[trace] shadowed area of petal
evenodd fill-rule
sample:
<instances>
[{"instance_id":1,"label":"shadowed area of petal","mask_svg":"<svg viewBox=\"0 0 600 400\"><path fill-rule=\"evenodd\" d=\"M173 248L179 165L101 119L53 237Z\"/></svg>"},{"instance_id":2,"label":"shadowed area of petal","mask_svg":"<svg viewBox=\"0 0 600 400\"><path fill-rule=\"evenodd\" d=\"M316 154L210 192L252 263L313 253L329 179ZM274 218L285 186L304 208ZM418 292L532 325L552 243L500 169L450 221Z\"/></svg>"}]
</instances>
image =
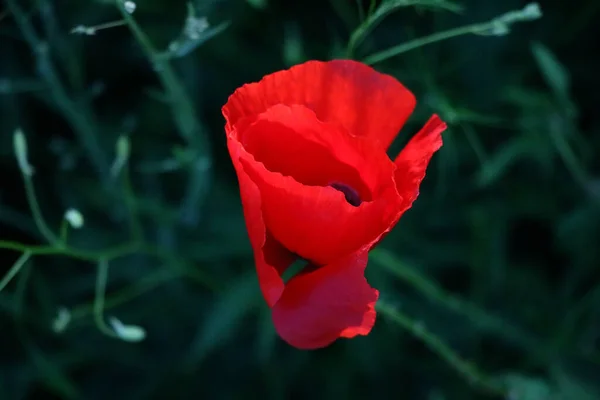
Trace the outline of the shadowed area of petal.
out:
<instances>
[{"instance_id":1,"label":"shadowed area of petal","mask_svg":"<svg viewBox=\"0 0 600 400\"><path fill-rule=\"evenodd\" d=\"M384 199L376 202L363 203L358 207L354 207L346 201L343 193L330 187L314 187L301 185L290 177L286 177L267 171L259 162L244 158L241 162L250 177L259 188L263 202L264 220L269 230L280 243L292 252L306 259L321 265L326 264L354 251L379 236L388 226L399 204L400 199L394 199L389 202ZM397 204L391 204L395 200Z\"/></svg>"},{"instance_id":2,"label":"shadowed area of petal","mask_svg":"<svg viewBox=\"0 0 600 400\"><path fill-rule=\"evenodd\" d=\"M272 315L275 327L279 335L290 345L303 349L313 349L325 347L340 337L350 338L359 335L367 335L375 323L375 313L374 306L378 298L379 292L369 286L364 276L368 255L366 251L361 251L310 272L298 275L289 281L280 299L273 308Z\"/></svg>"},{"instance_id":3,"label":"shadowed area of petal","mask_svg":"<svg viewBox=\"0 0 600 400\"><path fill-rule=\"evenodd\" d=\"M425 175L427 167L433 155L442 145L442 139L441 134L448 126L437 115L433 115L420 131L414 136L400 153L394 161L396 165L395 180L397 186L398 192L403 198L403 210L407 210L418 196L419 192L419 186Z\"/></svg>"},{"instance_id":4,"label":"shadowed area of petal","mask_svg":"<svg viewBox=\"0 0 600 400\"><path fill-rule=\"evenodd\" d=\"M314 111L319 120L339 126L351 134L357 136L367 137L376 142L386 150L414 109L416 101L412 93L393 77L378 72L366 65L352 60L334 60L329 62L311 61L265 76L260 82L244 85L232 94L223 108L223 113L227 121L227 128L231 129L242 119L249 116L260 114L276 104L303 105Z\"/></svg>"},{"instance_id":5,"label":"shadowed area of petal","mask_svg":"<svg viewBox=\"0 0 600 400\"><path fill-rule=\"evenodd\" d=\"M260 288L269 306L273 306L279 299L285 287L280 275L294 260L295 256L283 247L267 232L262 215L261 195L255 183L251 180L240 162L239 157L241 146L237 141L228 138L228 146L238 178L242 203L247 230L253 251Z\"/></svg>"}]
</instances>

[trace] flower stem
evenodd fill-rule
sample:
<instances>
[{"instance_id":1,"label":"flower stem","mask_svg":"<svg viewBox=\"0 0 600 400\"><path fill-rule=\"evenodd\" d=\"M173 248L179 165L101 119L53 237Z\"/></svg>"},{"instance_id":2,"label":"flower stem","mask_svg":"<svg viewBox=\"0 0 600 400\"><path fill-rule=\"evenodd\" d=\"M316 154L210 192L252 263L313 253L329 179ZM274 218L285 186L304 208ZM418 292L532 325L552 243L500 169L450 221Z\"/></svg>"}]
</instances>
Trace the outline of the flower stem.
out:
<instances>
[{"instance_id":1,"label":"flower stem","mask_svg":"<svg viewBox=\"0 0 600 400\"><path fill-rule=\"evenodd\" d=\"M205 135L202 131L201 126L197 118L193 105L184 88L170 64L168 57L163 56L160 51L157 50L138 24L131 14L127 12L122 1L117 0L117 6L121 13L125 22L142 48L147 57L150 61L162 84L167 93L176 124L183 139L187 141L193 148L203 150L203 152L208 153L208 144Z\"/></svg>"},{"instance_id":2,"label":"flower stem","mask_svg":"<svg viewBox=\"0 0 600 400\"><path fill-rule=\"evenodd\" d=\"M96 279L95 296L93 308L94 320L99 331L108 336L113 338L117 337L113 330L107 325L104 319L104 307L106 288L108 276L109 262L105 259L100 259L98 262L98 270Z\"/></svg>"},{"instance_id":3,"label":"flower stem","mask_svg":"<svg viewBox=\"0 0 600 400\"><path fill-rule=\"evenodd\" d=\"M0 282L0 292L6 287L11 280L15 277L30 258L32 254L30 251L25 251L13 265L7 273Z\"/></svg>"},{"instance_id":4,"label":"flower stem","mask_svg":"<svg viewBox=\"0 0 600 400\"><path fill-rule=\"evenodd\" d=\"M516 327L510 325L507 321L493 316L481 309L461 299L446 292L435 283L412 268L405 265L402 261L397 259L392 253L382 249L376 249L370 252L371 259L391 273L397 278L406 282L432 302L447 308L456 313L464 316L477 326L484 329L489 332L502 333L503 337L509 338L510 340L526 349L532 349L539 346L539 341L528 333Z\"/></svg>"},{"instance_id":5,"label":"flower stem","mask_svg":"<svg viewBox=\"0 0 600 400\"><path fill-rule=\"evenodd\" d=\"M108 162L99 145L97 133L89 117L89 111L70 98L68 93L59 76L51 59L49 46L39 38L28 17L15 0L7 0L7 5L36 59L37 72L49 88L55 102L73 129L81 144L88 154L97 174L103 183L107 183L108 173Z\"/></svg>"},{"instance_id":6,"label":"flower stem","mask_svg":"<svg viewBox=\"0 0 600 400\"><path fill-rule=\"evenodd\" d=\"M500 36L509 33L509 29L510 25L516 22L533 20L541 17L541 12L537 3L531 3L521 10L508 12L493 19L486 22L467 25L436 33L404 43L370 55L364 58L363 62L370 65L375 64L409 51L427 45L456 37L470 34L489 35L493 35Z\"/></svg>"},{"instance_id":7,"label":"flower stem","mask_svg":"<svg viewBox=\"0 0 600 400\"><path fill-rule=\"evenodd\" d=\"M63 245L48 226L44 219L35 193L35 189L30 175L22 173L26 195L26 196L35 224L39 231L49 244L60 248Z\"/></svg>"},{"instance_id":8,"label":"flower stem","mask_svg":"<svg viewBox=\"0 0 600 400\"><path fill-rule=\"evenodd\" d=\"M469 34L475 34L484 32L490 28L490 23L479 23L456 28L441 32L440 32L392 47L386 50L372 54L364 58L363 62L370 65L375 64L414 49L433 43L464 35Z\"/></svg>"},{"instance_id":9,"label":"flower stem","mask_svg":"<svg viewBox=\"0 0 600 400\"><path fill-rule=\"evenodd\" d=\"M458 12L461 8L453 3L436 1L410 0L395 0L397 1L384 2L376 9L371 9L366 18L361 18L362 23L354 30L350 37L347 48L347 57L351 58L355 49L356 49L371 31L376 28L385 17L397 9L405 7L415 6L419 5L424 6L436 6L448 9L451 11ZM359 2L359 11L362 11L362 6Z\"/></svg>"},{"instance_id":10,"label":"flower stem","mask_svg":"<svg viewBox=\"0 0 600 400\"><path fill-rule=\"evenodd\" d=\"M100 258L104 258L108 260L119 258L125 256L130 255L140 250L141 245L137 243L131 243L120 245L97 251L76 249L68 247L57 247L53 245L47 245L33 246L24 244L17 242L0 240L0 249L20 251L30 251L32 255L41 255L43 256L58 255L70 257L82 261L95 262Z\"/></svg>"},{"instance_id":11,"label":"flower stem","mask_svg":"<svg viewBox=\"0 0 600 400\"><path fill-rule=\"evenodd\" d=\"M392 320L408 331L416 338L420 340L432 351L438 355L443 359L472 385L477 388L490 394L500 395L504 396L507 392L502 386L480 372L475 365L463 359L453 350L438 337L429 331L420 323L411 319L386 303L379 301L376 307L379 312Z\"/></svg>"},{"instance_id":12,"label":"flower stem","mask_svg":"<svg viewBox=\"0 0 600 400\"><path fill-rule=\"evenodd\" d=\"M104 310L126 303L156 288L164 283L177 278L182 277L182 274L176 272L161 270L155 274L144 277L133 284L115 293L110 297L105 299L103 307ZM74 320L81 319L94 312L94 304L84 304L74 307L70 312L71 319Z\"/></svg>"},{"instance_id":13,"label":"flower stem","mask_svg":"<svg viewBox=\"0 0 600 400\"><path fill-rule=\"evenodd\" d=\"M168 57L158 51L130 13L126 10L123 0L115 0L124 20L154 68L167 94L176 125L181 136L188 144L190 148L194 153L194 161L191 167L187 193L182 204L182 216L184 220L188 220L194 223L197 218L198 211L202 208L199 203L205 198L208 191L209 182L208 169L212 160L208 138L197 117L192 103L171 65Z\"/></svg>"}]
</instances>

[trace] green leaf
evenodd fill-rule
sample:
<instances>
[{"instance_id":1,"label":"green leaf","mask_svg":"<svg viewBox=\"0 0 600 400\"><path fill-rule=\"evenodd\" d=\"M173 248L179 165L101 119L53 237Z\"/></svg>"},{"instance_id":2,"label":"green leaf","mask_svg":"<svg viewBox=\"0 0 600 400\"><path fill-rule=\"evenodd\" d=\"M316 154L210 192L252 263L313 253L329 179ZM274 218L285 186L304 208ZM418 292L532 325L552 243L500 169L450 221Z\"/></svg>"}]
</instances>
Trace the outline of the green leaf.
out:
<instances>
[{"instance_id":1,"label":"green leaf","mask_svg":"<svg viewBox=\"0 0 600 400\"><path fill-rule=\"evenodd\" d=\"M483 187L488 186L493 184L503 177L512 165L518 162L528 155L535 147L529 138L525 136L520 136L508 141L504 144L492 155L488 157L477 175L476 180L477 185Z\"/></svg>"},{"instance_id":2,"label":"green leaf","mask_svg":"<svg viewBox=\"0 0 600 400\"><path fill-rule=\"evenodd\" d=\"M204 358L212 351L223 345L233 338L240 324L245 317L250 314L260 302L261 298L260 291L257 282L255 273L251 272L241 277L236 281L228 285L229 289L224 293L222 293L214 305L201 325L200 331L192 344L186 364L189 366L195 365Z\"/></svg>"},{"instance_id":3,"label":"green leaf","mask_svg":"<svg viewBox=\"0 0 600 400\"><path fill-rule=\"evenodd\" d=\"M568 98L568 95L570 87L570 78L566 69L559 61L553 53L544 45L538 42L534 42L531 46L531 49L538 66L541 71L546 82L555 92L560 98Z\"/></svg>"}]
</instances>

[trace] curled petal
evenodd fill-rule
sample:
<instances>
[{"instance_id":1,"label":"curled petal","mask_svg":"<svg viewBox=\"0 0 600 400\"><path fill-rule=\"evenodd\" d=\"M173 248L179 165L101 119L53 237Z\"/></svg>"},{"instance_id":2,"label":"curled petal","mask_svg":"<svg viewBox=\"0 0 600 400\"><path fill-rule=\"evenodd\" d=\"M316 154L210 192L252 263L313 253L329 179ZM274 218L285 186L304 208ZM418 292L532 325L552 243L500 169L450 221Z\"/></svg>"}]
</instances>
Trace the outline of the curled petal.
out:
<instances>
[{"instance_id":1,"label":"curled petal","mask_svg":"<svg viewBox=\"0 0 600 400\"><path fill-rule=\"evenodd\" d=\"M236 90L223 108L223 113L227 120L226 128L230 130L243 118L260 114L276 104L303 105L314 111L320 121L333 124L341 127L352 135L366 137L377 143L386 150L414 109L416 101L412 93L393 77L378 72L366 65L352 60L334 60L329 62L311 61L266 76L258 83L247 84Z\"/></svg>"},{"instance_id":2,"label":"curled petal","mask_svg":"<svg viewBox=\"0 0 600 400\"><path fill-rule=\"evenodd\" d=\"M394 166L383 150L366 139L351 136L341 129L319 121L313 111L303 106L297 105L288 106L279 104L258 115L240 122L235 130L236 137L256 160L264 164L269 171L278 172L285 176L291 176L298 182L308 186L328 186L334 181L344 182L358 191L363 201L370 200L378 195L381 188L391 183L391 176Z\"/></svg>"},{"instance_id":3,"label":"curled petal","mask_svg":"<svg viewBox=\"0 0 600 400\"><path fill-rule=\"evenodd\" d=\"M371 151L366 140L349 136L317 120L312 112L303 108L289 108L281 106L270 110L261 116L252 126L245 128L241 140L245 141L245 135L252 137L264 134L273 141L260 140L260 148L254 149L250 142L247 147L255 154L276 154L275 160L263 155L258 162L248 151L240 155L240 161L249 177L257 186L261 195L263 215L267 228L281 244L292 252L319 265L328 264L372 242L391 226L392 221L397 220L397 214L402 200L398 195L393 179L395 167L382 150L375 152ZM356 187L360 193L366 191L373 198L358 205L352 201L353 193L336 190L339 185L327 185L327 180L336 176L346 179L345 184L364 183L365 188ZM318 164L316 169L311 167L312 158L321 150L328 152L331 161ZM311 142L314 150L308 153L297 152L298 148L307 145ZM286 161L296 157L305 157L288 165ZM298 165L305 166L298 171L293 168ZM358 142L349 145L348 141ZM323 132L327 135L317 135Z\"/></svg>"},{"instance_id":4,"label":"curled petal","mask_svg":"<svg viewBox=\"0 0 600 400\"><path fill-rule=\"evenodd\" d=\"M327 346L340 337L350 338L359 335L367 335L373 327L376 315L374 307L379 295L378 291L370 287L364 276L368 256L366 251L360 251L330 264L296 276L289 281L282 296L273 308L272 315L275 327L279 335L290 345L303 349L314 349Z\"/></svg>"},{"instance_id":5,"label":"curled petal","mask_svg":"<svg viewBox=\"0 0 600 400\"><path fill-rule=\"evenodd\" d=\"M279 300L284 288L284 283L280 276L296 257L276 242L267 231L262 215L261 195L256 184L250 179L239 159L241 145L234 140L228 138L228 146L238 178L242 203L247 230L253 251L259 283L263 295L269 306L273 306Z\"/></svg>"},{"instance_id":6,"label":"curled petal","mask_svg":"<svg viewBox=\"0 0 600 400\"><path fill-rule=\"evenodd\" d=\"M414 136L400 153L394 161L396 165L395 180L397 186L398 192L403 198L403 211L409 208L418 196L420 184L425 176L426 170L433 155L442 145L442 139L441 134L448 126L437 115L433 115L420 131Z\"/></svg>"}]
</instances>

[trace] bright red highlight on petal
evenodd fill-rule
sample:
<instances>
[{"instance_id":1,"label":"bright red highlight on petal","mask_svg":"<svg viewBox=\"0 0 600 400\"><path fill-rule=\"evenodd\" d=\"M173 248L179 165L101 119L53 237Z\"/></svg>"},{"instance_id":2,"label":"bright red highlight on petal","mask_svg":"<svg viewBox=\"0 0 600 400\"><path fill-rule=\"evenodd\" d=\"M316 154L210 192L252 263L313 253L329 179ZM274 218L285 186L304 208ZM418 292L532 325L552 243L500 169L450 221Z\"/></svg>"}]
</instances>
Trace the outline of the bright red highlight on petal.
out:
<instances>
[{"instance_id":1,"label":"bright red highlight on petal","mask_svg":"<svg viewBox=\"0 0 600 400\"><path fill-rule=\"evenodd\" d=\"M392 162L385 152L414 109L416 102L413 94L394 78L377 72L368 66L351 60L336 60L327 62L311 61L264 77L260 82L245 85L235 91L223 108L228 149L237 174L248 233L253 250L261 291L272 312L275 328L282 339L297 348L313 349L327 346L340 337L348 338L369 333L375 322L375 305L379 292L368 285L364 275L369 251L397 222L418 196L419 187L432 156L442 145L441 133L447 125L434 115ZM299 257L309 261L309 268L284 283L280 275Z\"/></svg>"}]
</instances>

